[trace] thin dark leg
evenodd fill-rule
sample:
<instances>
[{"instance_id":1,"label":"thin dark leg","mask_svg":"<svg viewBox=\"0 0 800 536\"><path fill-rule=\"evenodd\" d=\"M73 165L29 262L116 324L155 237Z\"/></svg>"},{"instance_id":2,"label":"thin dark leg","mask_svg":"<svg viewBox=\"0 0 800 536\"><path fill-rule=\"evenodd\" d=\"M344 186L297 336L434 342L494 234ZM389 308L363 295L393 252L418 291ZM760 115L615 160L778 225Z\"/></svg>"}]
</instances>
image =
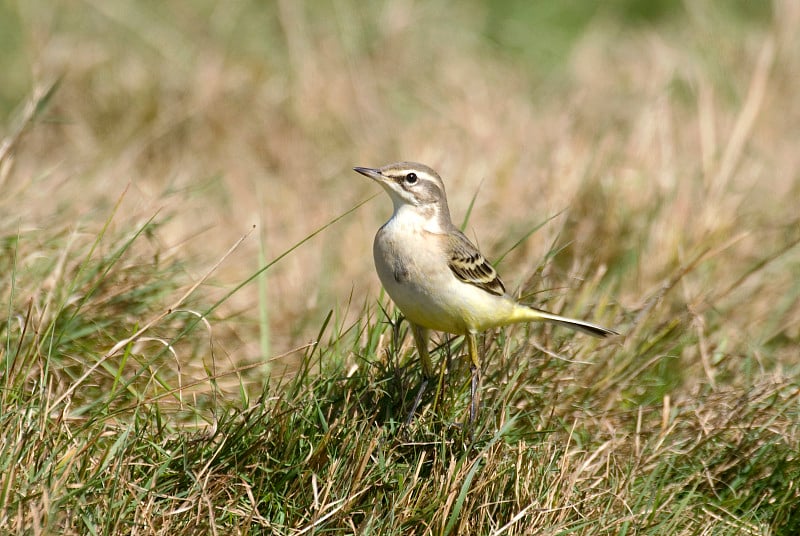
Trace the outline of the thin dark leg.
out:
<instances>
[{"instance_id":1,"label":"thin dark leg","mask_svg":"<svg viewBox=\"0 0 800 536\"><path fill-rule=\"evenodd\" d=\"M479 401L480 377L481 365L479 356L478 356L476 336L473 332L466 335L470 357L472 363L471 368L472 377L471 382L470 420L471 424L475 422L478 413L480 400Z\"/></svg>"},{"instance_id":2,"label":"thin dark leg","mask_svg":"<svg viewBox=\"0 0 800 536\"><path fill-rule=\"evenodd\" d=\"M471 388L470 392L471 396L470 409L470 424L474 423L477 417L479 402L480 371L473 365L471 368Z\"/></svg>"},{"instance_id":3,"label":"thin dark leg","mask_svg":"<svg viewBox=\"0 0 800 536\"><path fill-rule=\"evenodd\" d=\"M414 402L405 422L406 426L410 425L419 406L428 383L428 378L423 378L417 393L415 397Z\"/></svg>"},{"instance_id":4,"label":"thin dark leg","mask_svg":"<svg viewBox=\"0 0 800 536\"><path fill-rule=\"evenodd\" d=\"M440 370L436 389L435 396L433 403L433 411L435 412L439 404L440 398L444 396L444 381L445 373L447 365L447 358L441 359L439 364Z\"/></svg>"}]
</instances>

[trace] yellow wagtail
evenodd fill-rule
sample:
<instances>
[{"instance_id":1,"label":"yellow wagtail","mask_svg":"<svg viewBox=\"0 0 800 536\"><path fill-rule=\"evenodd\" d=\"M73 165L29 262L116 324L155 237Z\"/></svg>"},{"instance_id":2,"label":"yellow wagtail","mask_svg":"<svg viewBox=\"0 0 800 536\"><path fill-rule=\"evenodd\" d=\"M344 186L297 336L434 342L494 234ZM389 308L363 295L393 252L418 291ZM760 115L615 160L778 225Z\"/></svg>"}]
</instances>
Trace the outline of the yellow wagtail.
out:
<instances>
[{"instance_id":1,"label":"yellow wagtail","mask_svg":"<svg viewBox=\"0 0 800 536\"><path fill-rule=\"evenodd\" d=\"M520 303L505 291L505 287L494 268L460 230L452 224L442 178L432 169L419 163L399 162L378 169L355 167L355 171L372 179L382 186L393 202L394 210L392 217L380 228L374 239L373 252L376 269L384 288L410 324L421 361L425 378L422 389L434 373L427 346L429 329L465 336L471 361L472 374L470 420L474 421L477 409L477 395L481 363L477 349L476 334L491 328L522 322L545 321L576 329L597 337L606 337L617 332L587 322L555 315ZM434 405L438 399L442 386L444 370L442 365Z\"/></svg>"}]
</instances>

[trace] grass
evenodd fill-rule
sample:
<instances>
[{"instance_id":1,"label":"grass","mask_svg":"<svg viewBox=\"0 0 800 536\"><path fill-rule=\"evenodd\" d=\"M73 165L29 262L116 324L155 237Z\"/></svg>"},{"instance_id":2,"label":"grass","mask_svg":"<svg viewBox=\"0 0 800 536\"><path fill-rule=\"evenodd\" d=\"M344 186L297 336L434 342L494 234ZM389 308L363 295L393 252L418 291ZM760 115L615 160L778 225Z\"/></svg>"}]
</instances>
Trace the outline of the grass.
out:
<instances>
[{"instance_id":1,"label":"grass","mask_svg":"<svg viewBox=\"0 0 800 536\"><path fill-rule=\"evenodd\" d=\"M10 83L0 86L0 304L0 529L16 534L796 534L800 528L800 387L797 383L800 306L796 83L800 72L794 3L652 3L620 0L596 9L575 3L529 6L525 2L409 3L140 3L114 0L55 7L21 2L0 4L1 64ZM421 378L408 327L379 288L369 257L371 236L390 211L388 199L348 169L400 159L422 160L443 172L454 218L497 264L508 287L543 308L613 327L624 335L602 342L547 325L516 326L487 333L479 341L486 355L480 417L471 435L462 425L468 413L469 375L460 338L439 336L432 356L447 367L446 393L435 413L428 393L410 424L405 424Z\"/></svg>"}]
</instances>

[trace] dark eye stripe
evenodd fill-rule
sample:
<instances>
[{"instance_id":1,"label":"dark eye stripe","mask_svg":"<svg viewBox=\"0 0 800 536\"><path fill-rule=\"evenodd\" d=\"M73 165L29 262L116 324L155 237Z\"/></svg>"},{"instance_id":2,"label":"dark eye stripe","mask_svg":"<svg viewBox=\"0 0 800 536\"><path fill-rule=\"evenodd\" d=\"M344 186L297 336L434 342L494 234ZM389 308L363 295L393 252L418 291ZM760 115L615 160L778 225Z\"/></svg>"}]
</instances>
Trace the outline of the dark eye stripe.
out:
<instances>
[{"instance_id":1,"label":"dark eye stripe","mask_svg":"<svg viewBox=\"0 0 800 536\"><path fill-rule=\"evenodd\" d=\"M403 189L409 192L413 192L414 196L421 202L426 203L433 202L442 199L444 196L443 188L441 182L430 176L428 174L412 168L397 169L385 174ZM408 181L412 175L416 180Z\"/></svg>"}]
</instances>

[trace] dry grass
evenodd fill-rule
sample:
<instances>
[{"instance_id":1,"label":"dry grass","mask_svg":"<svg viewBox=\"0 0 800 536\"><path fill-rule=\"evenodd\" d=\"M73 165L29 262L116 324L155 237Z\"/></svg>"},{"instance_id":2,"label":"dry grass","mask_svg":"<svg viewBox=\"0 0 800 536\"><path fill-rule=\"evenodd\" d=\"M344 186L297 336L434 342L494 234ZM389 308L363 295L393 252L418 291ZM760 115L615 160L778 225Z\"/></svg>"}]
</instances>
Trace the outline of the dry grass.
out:
<instances>
[{"instance_id":1,"label":"dry grass","mask_svg":"<svg viewBox=\"0 0 800 536\"><path fill-rule=\"evenodd\" d=\"M794 534L798 529L798 343L800 339L800 161L797 157L800 8L791 0L776 0L768 6L688 2L654 11L633 0L596 8L523 3L361 2L136 2L87 0L53 8L33 2L0 5L0 35L4 35L3 138L0 148L0 329L2 443L0 465L0 527L16 533L310 533L321 532L473 534ZM380 289L369 258L372 235L391 210L384 195L338 219L377 190L349 169L402 159L423 161L443 173L456 222L471 210L466 231L499 266L508 287L551 310L618 327L621 340L600 343L544 326L520 326L487 335L483 413L472 442L453 423L463 420L466 398L459 340L443 340L435 356L452 360L445 407L435 416L425 404L411 427L401 427L419 378L405 326L375 304Z\"/></svg>"}]
</instances>

